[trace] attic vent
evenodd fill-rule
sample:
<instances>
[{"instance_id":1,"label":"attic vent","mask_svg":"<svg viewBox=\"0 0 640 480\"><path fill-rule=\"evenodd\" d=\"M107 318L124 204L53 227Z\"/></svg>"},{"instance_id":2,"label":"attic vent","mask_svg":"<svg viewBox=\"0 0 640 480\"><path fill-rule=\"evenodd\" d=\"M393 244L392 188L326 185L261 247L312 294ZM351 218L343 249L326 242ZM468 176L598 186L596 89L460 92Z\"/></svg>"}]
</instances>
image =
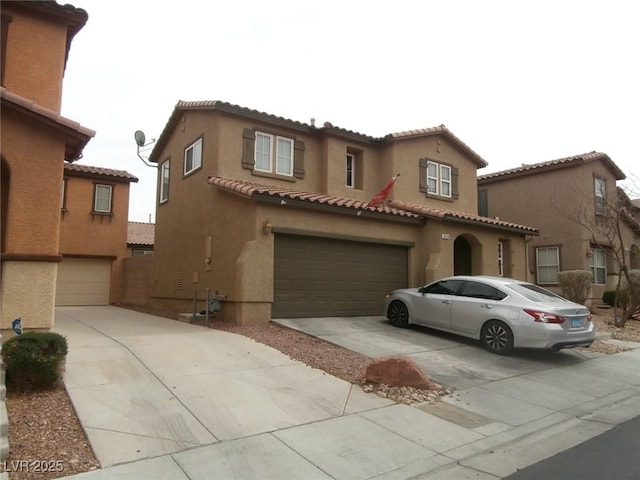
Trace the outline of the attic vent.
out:
<instances>
[{"instance_id":1,"label":"attic vent","mask_svg":"<svg viewBox=\"0 0 640 480\"><path fill-rule=\"evenodd\" d=\"M180 290L180 291L184 289L184 281L181 277L179 280L178 278L178 290Z\"/></svg>"}]
</instances>

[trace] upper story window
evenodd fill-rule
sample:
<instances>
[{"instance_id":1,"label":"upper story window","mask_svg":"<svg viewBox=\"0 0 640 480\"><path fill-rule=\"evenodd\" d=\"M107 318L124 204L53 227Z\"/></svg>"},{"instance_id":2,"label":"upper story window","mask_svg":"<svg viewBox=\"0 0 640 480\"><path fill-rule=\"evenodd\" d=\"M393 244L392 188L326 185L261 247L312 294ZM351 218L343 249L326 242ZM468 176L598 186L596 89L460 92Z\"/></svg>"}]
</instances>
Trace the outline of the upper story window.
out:
<instances>
[{"instance_id":1,"label":"upper story window","mask_svg":"<svg viewBox=\"0 0 640 480\"><path fill-rule=\"evenodd\" d=\"M246 128L243 132L243 145L242 164L243 168L250 169L255 175L268 176L277 176L281 178L304 178L304 142L282 135Z\"/></svg>"},{"instance_id":2,"label":"upper story window","mask_svg":"<svg viewBox=\"0 0 640 480\"><path fill-rule=\"evenodd\" d=\"M559 247L541 247L536 249L536 257L537 279L537 284L558 284L558 275L560 270L559 259Z\"/></svg>"},{"instance_id":3,"label":"upper story window","mask_svg":"<svg viewBox=\"0 0 640 480\"><path fill-rule=\"evenodd\" d=\"M355 188L355 155L352 153L346 153L346 186L350 188Z\"/></svg>"},{"instance_id":4,"label":"upper story window","mask_svg":"<svg viewBox=\"0 0 640 480\"><path fill-rule=\"evenodd\" d=\"M159 201L161 204L167 202L169 197L169 182L170 166L170 162L171 161L167 160L161 164L160 169L160 180L159 197Z\"/></svg>"},{"instance_id":5,"label":"upper story window","mask_svg":"<svg viewBox=\"0 0 640 480\"><path fill-rule=\"evenodd\" d=\"M450 165L423 158L420 161L420 190L430 196L435 196L442 197L446 199L458 199L458 193L457 181L458 173L458 169Z\"/></svg>"},{"instance_id":6,"label":"upper story window","mask_svg":"<svg viewBox=\"0 0 640 480\"><path fill-rule=\"evenodd\" d=\"M109 214L112 213L112 202L113 186L104 184L95 184L94 197L94 204L93 213L105 213Z\"/></svg>"},{"instance_id":7,"label":"upper story window","mask_svg":"<svg viewBox=\"0 0 640 480\"><path fill-rule=\"evenodd\" d=\"M595 215L606 215L606 180L595 176L594 181L594 187L595 209Z\"/></svg>"},{"instance_id":8,"label":"upper story window","mask_svg":"<svg viewBox=\"0 0 640 480\"><path fill-rule=\"evenodd\" d=\"M198 169L202 166L202 138L200 138L185 149L184 162L184 174L185 176L193 172Z\"/></svg>"},{"instance_id":9,"label":"upper story window","mask_svg":"<svg viewBox=\"0 0 640 480\"><path fill-rule=\"evenodd\" d=\"M255 145L255 169L262 172L279 174L279 175L293 176L293 161L294 141L289 138L268 134L260 132L256 132Z\"/></svg>"}]
</instances>

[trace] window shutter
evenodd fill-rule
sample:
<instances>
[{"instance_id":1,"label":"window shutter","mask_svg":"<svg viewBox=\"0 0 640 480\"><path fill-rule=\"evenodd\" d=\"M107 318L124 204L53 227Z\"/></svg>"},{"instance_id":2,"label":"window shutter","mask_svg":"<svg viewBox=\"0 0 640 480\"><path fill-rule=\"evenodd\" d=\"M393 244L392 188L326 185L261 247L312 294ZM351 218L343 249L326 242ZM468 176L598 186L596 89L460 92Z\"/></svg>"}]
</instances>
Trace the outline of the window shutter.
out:
<instances>
[{"instance_id":1,"label":"window shutter","mask_svg":"<svg viewBox=\"0 0 640 480\"><path fill-rule=\"evenodd\" d=\"M419 177L420 191L424 193L428 193L427 174L427 168L428 160L425 158L421 158L419 162Z\"/></svg>"},{"instance_id":2,"label":"window shutter","mask_svg":"<svg viewBox=\"0 0 640 480\"><path fill-rule=\"evenodd\" d=\"M456 167L451 166L452 184L452 198L454 199L458 199L459 197L459 190L458 183L459 173L459 169Z\"/></svg>"},{"instance_id":3,"label":"window shutter","mask_svg":"<svg viewBox=\"0 0 640 480\"><path fill-rule=\"evenodd\" d=\"M294 143L294 168L293 173L295 177L300 179L304 178L305 171L304 168L304 154L305 146L303 141L297 140Z\"/></svg>"},{"instance_id":4,"label":"window shutter","mask_svg":"<svg viewBox=\"0 0 640 480\"><path fill-rule=\"evenodd\" d=\"M255 130L247 128L243 132L243 143L242 164L243 168L254 170L255 160L254 156L255 148Z\"/></svg>"}]
</instances>

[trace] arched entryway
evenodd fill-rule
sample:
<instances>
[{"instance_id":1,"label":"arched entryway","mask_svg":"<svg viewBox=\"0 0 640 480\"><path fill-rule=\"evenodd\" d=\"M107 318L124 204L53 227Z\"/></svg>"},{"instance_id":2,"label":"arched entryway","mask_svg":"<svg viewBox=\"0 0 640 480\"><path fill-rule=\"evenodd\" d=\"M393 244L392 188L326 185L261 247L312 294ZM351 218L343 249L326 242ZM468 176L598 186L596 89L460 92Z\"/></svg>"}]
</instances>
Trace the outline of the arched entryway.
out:
<instances>
[{"instance_id":1,"label":"arched entryway","mask_svg":"<svg viewBox=\"0 0 640 480\"><path fill-rule=\"evenodd\" d=\"M476 238L471 235L465 234L457 237L454 242L454 275L471 275L479 273L479 267L476 260L480 258L480 244Z\"/></svg>"}]
</instances>

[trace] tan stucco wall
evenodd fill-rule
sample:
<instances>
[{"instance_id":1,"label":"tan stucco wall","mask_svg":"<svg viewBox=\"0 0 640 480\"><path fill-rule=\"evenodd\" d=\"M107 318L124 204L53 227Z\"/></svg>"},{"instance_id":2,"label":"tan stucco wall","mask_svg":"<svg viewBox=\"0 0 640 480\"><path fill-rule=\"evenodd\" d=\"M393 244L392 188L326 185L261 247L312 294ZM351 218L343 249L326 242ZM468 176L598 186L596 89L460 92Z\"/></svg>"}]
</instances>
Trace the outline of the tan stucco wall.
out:
<instances>
[{"instance_id":1,"label":"tan stucco wall","mask_svg":"<svg viewBox=\"0 0 640 480\"><path fill-rule=\"evenodd\" d=\"M6 206L6 227L4 253L22 253L49 255L58 255L59 227L64 149L64 143L54 131L35 124L22 115L17 114L9 109L3 108L1 133L2 155L6 161L10 171L9 200Z\"/></svg>"},{"instance_id":2,"label":"tan stucco wall","mask_svg":"<svg viewBox=\"0 0 640 480\"><path fill-rule=\"evenodd\" d=\"M2 2L2 13L13 17L10 27L10 48L7 48L5 74L3 86L12 92L32 100L36 103L56 111L60 111L62 87L67 35L67 26L63 23L54 23L38 17L26 16L21 11L13 9L9 4Z\"/></svg>"},{"instance_id":3,"label":"tan stucco wall","mask_svg":"<svg viewBox=\"0 0 640 480\"><path fill-rule=\"evenodd\" d=\"M2 294L1 305L2 313L0 329L11 329L11 322L16 318L21 317L23 329L50 328L54 322L54 313L53 306L55 295L55 288L57 264L52 262L2 261Z\"/></svg>"}]
</instances>

